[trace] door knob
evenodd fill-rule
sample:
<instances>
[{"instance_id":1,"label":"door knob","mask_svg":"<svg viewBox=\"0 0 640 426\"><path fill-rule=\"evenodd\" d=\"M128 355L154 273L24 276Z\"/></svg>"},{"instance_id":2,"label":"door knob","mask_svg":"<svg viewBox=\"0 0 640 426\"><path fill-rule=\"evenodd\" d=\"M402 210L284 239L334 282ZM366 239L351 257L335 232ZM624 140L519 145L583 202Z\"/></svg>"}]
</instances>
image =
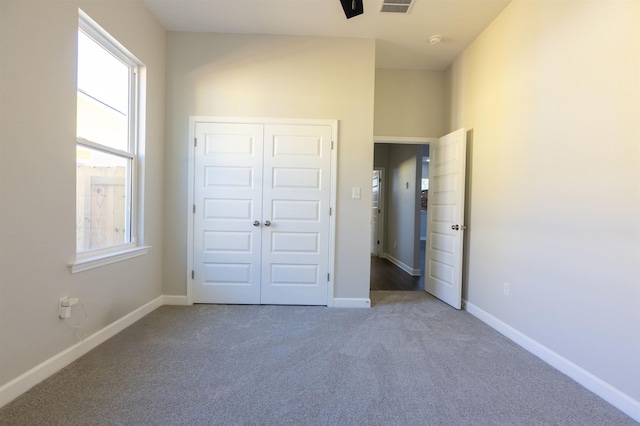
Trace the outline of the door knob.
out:
<instances>
[{"instance_id":1,"label":"door knob","mask_svg":"<svg viewBox=\"0 0 640 426\"><path fill-rule=\"evenodd\" d=\"M459 230L459 225L455 224L457 225L452 225L451 228L453 230Z\"/></svg>"},{"instance_id":2,"label":"door knob","mask_svg":"<svg viewBox=\"0 0 640 426\"><path fill-rule=\"evenodd\" d=\"M268 220L264 222L264 225L268 227L271 225L271 222Z\"/></svg>"},{"instance_id":3,"label":"door knob","mask_svg":"<svg viewBox=\"0 0 640 426\"><path fill-rule=\"evenodd\" d=\"M256 220L256 221L253 222L253 226L257 226L256 227L260 225L260 222Z\"/></svg>"}]
</instances>

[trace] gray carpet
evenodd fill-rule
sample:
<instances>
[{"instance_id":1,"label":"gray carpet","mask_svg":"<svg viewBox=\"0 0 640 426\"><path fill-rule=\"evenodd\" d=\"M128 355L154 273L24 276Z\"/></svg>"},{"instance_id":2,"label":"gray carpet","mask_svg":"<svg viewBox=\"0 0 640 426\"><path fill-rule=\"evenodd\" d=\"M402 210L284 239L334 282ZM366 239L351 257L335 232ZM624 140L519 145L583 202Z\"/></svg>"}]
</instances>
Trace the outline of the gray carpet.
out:
<instances>
[{"instance_id":1,"label":"gray carpet","mask_svg":"<svg viewBox=\"0 0 640 426\"><path fill-rule=\"evenodd\" d=\"M0 410L0 425L627 425L636 424L633 420L465 312L455 310L422 292L372 292L372 309L330 309L321 307L196 305L191 307L163 306Z\"/></svg>"}]
</instances>

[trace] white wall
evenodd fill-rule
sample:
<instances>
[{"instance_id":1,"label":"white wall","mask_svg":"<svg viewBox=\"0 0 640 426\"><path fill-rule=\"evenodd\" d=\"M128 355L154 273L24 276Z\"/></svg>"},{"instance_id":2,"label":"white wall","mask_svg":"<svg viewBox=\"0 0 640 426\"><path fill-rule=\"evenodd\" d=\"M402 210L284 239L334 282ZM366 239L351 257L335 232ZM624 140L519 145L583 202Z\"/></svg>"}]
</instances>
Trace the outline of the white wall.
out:
<instances>
[{"instance_id":1,"label":"white wall","mask_svg":"<svg viewBox=\"0 0 640 426\"><path fill-rule=\"evenodd\" d=\"M448 114L448 130L464 127L470 130L471 148L467 278L464 294L469 303L577 365L636 401L640 401L640 215L640 3L636 1L515 1L468 47L447 72L450 107ZM510 296L503 296L504 282L510 283Z\"/></svg>"},{"instance_id":2,"label":"white wall","mask_svg":"<svg viewBox=\"0 0 640 426\"><path fill-rule=\"evenodd\" d=\"M376 69L375 82L375 101L374 132L375 136L438 137L444 135L445 115L445 95L444 72L436 71L388 69Z\"/></svg>"},{"instance_id":3,"label":"white wall","mask_svg":"<svg viewBox=\"0 0 640 426\"><path fill-rule=\"evenodd\" d=\"M373 111L375 44L373 40L360 39L178 33L167 33L167 132L166 175L167 188L165 201L166 241L164 260L165 294L186 295L187 271L187 182L189 115L207 115L259 117L339 119L339 132L335 296L339 298L369 298L370 185L373 154ZM351 187L361 187L363 198L356 200L351 198Z\"/></svg>"},{"instance_id":4,"label":"white wall","mask_svg":"<svg viewBox=\"0 0 640 426\"><path fill-rule=\"evenodd\" d=\"M84 302L87 316L79 333L84 336L94 333L162 294L162 209L163 173L165 32L139 1L64 1L3 0L0 4L0 53L2 72L0 78L0 296L0 387L30 369L78 342L69 323L58 318L58 297L77 296ZM143 153L146 162L144 214L145 242L152 246L148 255L72 275L67 265L75 259L75 242L76 36L79 6L147 65L146 147ZM79 323L83 316L78 307L73 307L72 323Z\"/></svg>"}]
</instances>

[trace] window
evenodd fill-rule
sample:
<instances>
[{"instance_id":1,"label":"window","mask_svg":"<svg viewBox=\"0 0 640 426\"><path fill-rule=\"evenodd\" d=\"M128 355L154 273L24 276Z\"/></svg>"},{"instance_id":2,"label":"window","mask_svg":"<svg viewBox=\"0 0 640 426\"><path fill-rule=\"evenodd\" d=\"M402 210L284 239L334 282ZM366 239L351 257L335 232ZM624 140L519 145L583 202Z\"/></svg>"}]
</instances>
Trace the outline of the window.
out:
<instances>
[{"instance_id":1,"label":"window","mask_svg":"<svg viewBox=\"0 0 640 426\"><path fill-rule=\"evenodd\" d=\"M139 68L143 65L114 39L81 11L79 12L77 75L77 134L76 157L76 242L77 260L75 266L87 259L104 258L110 255L134 251L139 246L137 209L140 199L136 183L138 179L139 161L137 154L138 144L138 104Z\"/></svg>"}]
</instances>

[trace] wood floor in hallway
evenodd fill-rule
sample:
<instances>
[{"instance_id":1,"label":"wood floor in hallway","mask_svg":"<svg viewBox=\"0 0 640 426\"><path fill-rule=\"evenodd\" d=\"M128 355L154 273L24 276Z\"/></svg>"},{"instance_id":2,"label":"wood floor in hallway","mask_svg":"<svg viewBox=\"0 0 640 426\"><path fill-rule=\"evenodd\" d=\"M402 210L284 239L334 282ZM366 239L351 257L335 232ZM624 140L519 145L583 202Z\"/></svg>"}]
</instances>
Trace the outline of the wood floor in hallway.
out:
<instances>
[{"instance_id":1,"label":"wood floor in hallway","mask_svg":"<svg viewBox=\"0 0 640 426\"><path fill-rule=\"evenodd\" d=\"M412 276L385 258L380 258L372 255L371 260L371 271L370 290L377 290L404 291L424 291L424 285L423 276Z\"/></svg>"}]
</instances>

